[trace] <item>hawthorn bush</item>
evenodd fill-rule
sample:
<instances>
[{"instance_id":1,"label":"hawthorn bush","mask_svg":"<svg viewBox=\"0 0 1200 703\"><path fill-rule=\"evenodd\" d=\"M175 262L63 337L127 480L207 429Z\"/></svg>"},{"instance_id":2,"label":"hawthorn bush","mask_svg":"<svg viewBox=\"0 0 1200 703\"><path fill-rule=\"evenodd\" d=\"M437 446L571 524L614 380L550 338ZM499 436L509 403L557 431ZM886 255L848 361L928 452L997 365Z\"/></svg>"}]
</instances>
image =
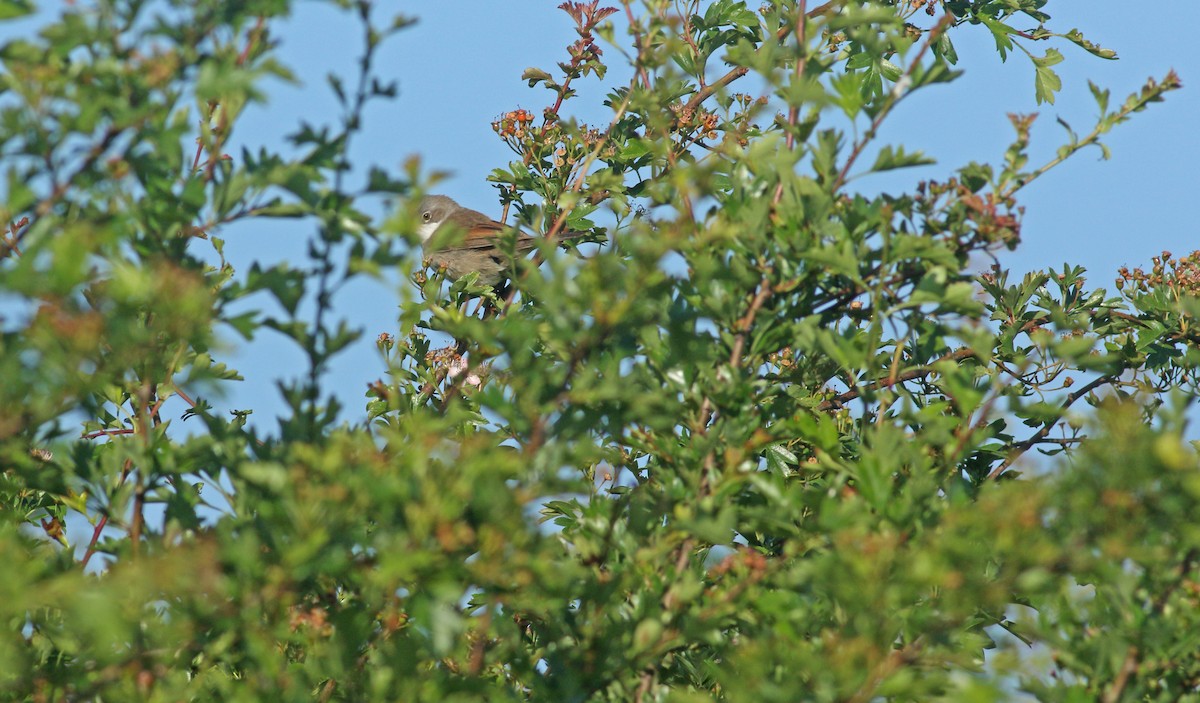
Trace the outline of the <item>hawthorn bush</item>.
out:
<instances>
[{"instance_id":1,"label":"hawthorn bush","mask_svg":"<svg viewBox=\"0 0 1200 703\"><path fill-rule=\"evenodd\" d=\"M1044 165L1027 159L1032 117L1013 116L1013 145L993 165L972 163L880 195L856 191L853 178L930 162L920 153L876 141L879 128L909 95L959 75L956 36L988 31L1001 55L1028 59L1038 100L1053 102L1065 50L1115 57L1050 16L1049 0L837 0L821 5L775 0L756 10L733 0L562 3L579 35L554 70L531 68L523 76L546 109L505 111L492 126L517 157L491 174L506 209L530 232L588 231L595 245L514 261L511 286L495 289L425 268L416 244L415 202L436 185L416 162L402 169L352 163L349 149L372 102L403 98L375 62L380 44L421 30L366 0L331 2L362 22L360 74L330 82L344 114L335 125L298 125L287 150L227 150L244 109L289 72L270 35L291 2L99 0L68 6L38 32L0 47L0 155L5 173L0 326L0 690L5 700L758 701L1000 700L1020 692L1041 701L1197 700L1200 688L1200 460L1182 437L1197 385L1200 254L1156 259L1151 270L1119 271L1114 291L1090 287L1077 266L1011 279L998 256L1020 245L1021 189L1179 85L1171 73L1121 101L1093 85L1100 118ZM334 301L347 282L399 270L405 276L396 328L379 333L380 371L361 408L344 408L330 390L330 360L364 338ZM283 335L306 362L280 389L284 409L277 425L248 423L249 409L221 406L220 390L239 379L216 332ZM304 265L265 260L239 269L224 259L223 238L276 218L310 237ZM579 84L606 80L615 55L608 124L584 125L571 115ZM87 522L92 540L69 545L66 527ZM0 18L29 13L27 2L1 0Z\"/></svg>"}]
</instances>

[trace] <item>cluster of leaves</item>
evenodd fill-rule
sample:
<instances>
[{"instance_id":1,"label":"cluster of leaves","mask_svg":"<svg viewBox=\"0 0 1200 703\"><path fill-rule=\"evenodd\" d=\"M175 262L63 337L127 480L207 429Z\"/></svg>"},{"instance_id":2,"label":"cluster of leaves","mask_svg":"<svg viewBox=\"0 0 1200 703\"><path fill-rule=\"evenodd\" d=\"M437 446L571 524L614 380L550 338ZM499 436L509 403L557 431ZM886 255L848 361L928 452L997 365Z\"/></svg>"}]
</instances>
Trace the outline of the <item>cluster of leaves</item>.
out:
<instances>
[{"instance_id":1,"label":"cluster of leaves","mask_svg":"<svg viewBox=\"0 0 1200 703\"><path fill-rule=\"evenodd\" d=\"M331 3L355 13L364 28L359 76L329 81L343 114L336 127L302 127L290 138L298 155L225 151L245 105L262 99L264 80L292 77L274 58L270 31L289 3L100 1L1 47L0 154L7 176L0 286L7 311L0 334L0 613L0 688L9 699L760 701L995 700L1017 686L1041 700L1180 700L1200 688L1200 460L1182 440L1188 401L1197 392L1195 254L1123 275L1116 294L1091 289L1073 266L1011 282L996 256L1020 244L1020 189L1180 84L1172 73L1110 109L1108 92L1094 87L1101 117L1041 167L1027 163L1032 117L1013 117L1016 138L997 166L972 163L906 191L866 196L849 187L860 176L929 162L922 154L874 142L880 125L911 92L954 79L952 35L984 25L1003 54L1023 42L1064 40L1105 56L1076 32L1052 33L1043 0L770 2L757 13L732 0L623 3L626 38L599 2L564 2L579 37L558 69L524 74L554 97L540 118L513 110L495 128L520 157L491 176L523 222L545 233L586 229L605 245L581 258L542 248L536 261L516 260L506 298L468 275L449 285L395 250L415 229L413 197L386 223L368 215L370 197L424 190L420 169L349 168L349 146L371 101L396 96L372 63L380 43L408 21L377 25L369 1ZM388 374L370 385L366 408L346 425L326 379L330 359L362 336L339 318L334 295L349 281L390 267L413 274L396 328L376 340ZM263 430L205 400L239 374L220 363L213 329L279 332L303 352L305 367L280 388L286 405L278 428ZM222 256L225 231L278 217L313 230L304 268L266 261L238 272ZM627 58L631 79L607 96L614 116L603 130L569 118L576 81L606 77L600 38ZM1057 89L1053 49L1034 61L1040 100ZM1053 471L1021 476L1033 450L1070 457ZM94 526L84 551L64 547L71 519ZM22 3L0 1L0 16L17 15ZM982 258L996 263L981 277L969 271Z\"/></svg>"}]
</instances>

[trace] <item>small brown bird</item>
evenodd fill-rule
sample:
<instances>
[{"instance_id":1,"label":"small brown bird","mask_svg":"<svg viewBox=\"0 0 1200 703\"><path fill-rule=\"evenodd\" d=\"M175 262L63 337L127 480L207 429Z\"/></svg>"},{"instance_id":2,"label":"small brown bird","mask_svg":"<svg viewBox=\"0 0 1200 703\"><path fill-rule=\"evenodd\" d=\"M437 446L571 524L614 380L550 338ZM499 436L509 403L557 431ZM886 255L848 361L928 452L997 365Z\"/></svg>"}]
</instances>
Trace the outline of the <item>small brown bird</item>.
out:
<instances>
[{"instance_id":1,"label":"small brown bird","mask_svg":"<svg viewBox=\"0 0 1200 703\"><path fill-rule=\"evenodd\" d=\"M421 223L417 230L428 256L436 267L445 267L448 278L455 279L472 272L479 272L478 281L495 287L511 269L511 260L498 245L498 239L502 233L512 228L477 211L462 207L449 197L441 195L428 195L419 204ZM466 233L460 241L432 250L428 249L429 242L444 225ZM515 242L515 252L518 256L533 249L540 238L519 232ZM587 232L565 232L554 236L556 242L584 237Z\"/></svg>"}]
</instances>

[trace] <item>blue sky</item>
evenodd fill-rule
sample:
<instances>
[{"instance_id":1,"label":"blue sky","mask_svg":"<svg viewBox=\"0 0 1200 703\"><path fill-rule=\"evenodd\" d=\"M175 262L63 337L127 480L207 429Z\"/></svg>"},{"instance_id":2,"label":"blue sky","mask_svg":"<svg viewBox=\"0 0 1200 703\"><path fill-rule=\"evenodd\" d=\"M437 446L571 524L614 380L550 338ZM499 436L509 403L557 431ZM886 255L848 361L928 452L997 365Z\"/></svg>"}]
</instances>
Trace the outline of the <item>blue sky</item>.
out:
<instances>
[{"instance_id":1,"label":"blue sky","mask_svg":"<svg viewBox=\"0 0 1200 703\"><path fill-rule=\"evenodd\" d=\"M968 27L954 36L965 74L953 84L934 87L905 101L881 130L880 143L901 143L937 157L938 165L896 173L886 185L905 186L921 178L942 178L969 161L996 162L1014 136L1006 113L1041 113L1034 134L1031 164L1050 159L1065 137L1055 118L1061 117L1084 135L1092 128L1097 111L1087 80L1111 89L1115 105L1153 76L1159 78L1174 67L1186 86L1106 137L1113 158L1101 162L1098 149L1083 152L1024 190L1023 245L1002 259L1016 274L1071 263L1088 268L1090 284L1110 289L1118 266L1148 266L1150 258L1165 249L1181 254L1200 247L1195 217L1185 205L1196 199L1200 158L1200 93L1189 85L1200 78L1200 63L1191 34L1200 23L1200 3L1190 0L1154 2L1153 25L1147 11L1117 0L1050 0L1051 27L1062 33L1078 27L1086 37L1118 52L1119 61L1100 60L1064 41L1054 44L1067 58L1056 67L1064 86L1055 106L1035 104L1032 65L1019 53L1002 63L983 27ZM399 81L400 99L374 111L356 152L381 164L395 165L415 153L427 167L454 174L439 189L475 209L498 215L496 195L486 176L512 156L489 127L496 115L519 106L539 112L550 93L528 88L519 75L529 65L553 70L575 33L556 0L528 0L500 5L484 0L406 2L402 10L420 21L395 39L381 57L380 66ZM328 102L320 75L333 59L348 67L352 54L339 52L354 42L353 23L323 7L302 4L281 35L283 53L305 79L305 87L274 92L266 123L288 125L291 117L308 114L314 103ZM352 293L345 308L369 327L363 346L340 360L338 377L352 404L373 369L380 369L369 341L393 321L393 311L378 297ZM611 116L599 99L628 75L616 50L605 49L614 66L605 81L585 80L568 113L592 123L606 124ZM340 50L313 52L313 46L332 46ZM861 182L866 190L885 185Z\"/></svg>"},{"instance_id":2,"label":"blue sky","mask_svg":"<svg viewBox=\"0 0 1200 703\"><path fill-rule=\"evenodd\" d=\"M1186 87L1107 136L1113 157L1105 163L1094 149L1080 154L1024 191L1023 245L1001 260L1016 273L1073 263L1087 267L1091 285L1109 287L1119 265L1148 267L1150 258L1165 249L1180 255L1200 247L1195 216L1188 208L1198 197L1200 153L1200 93L1190 84L1200 78L1200 58L1194 50L1194 28L1200 25L1200 4L1194 0L1158 0L1152 7L1114 0L1050 0L1051 28L1061 32L1078 27L1086 37L1118 52L1120 61L1102 61L1065 42L1054 44L1067 58L1056 67L1065 84L1056 105L1035 105L1032 66L1019 52L1001 64L983 27L967 27L953 36L966 73L957 82L915 94L898 108L880 134L880 143L900 143L938 158L938 165L894 173L887 182L859 182L863 189L907 187L921 178L943 178L967 161L997 162L1013 135L1006 113L1039 112L1031 163L1048 160L1064 138L1054 118L1062 117L1081 133L1090 131L1097 111L1086 80L1111 88L1115 104L1153 77L1176 68ZM490 129L494 117L517 106L540 112L550 94L542 88L529 89L519 75L531 65L553 71L575 36L570 21L553 0L496 3L492 0L421 0L377 5L418 18L418 24L391 40L380 54L378 68L399 83L399 99L376 104L352 150L357 165L377 164L393 169L414 154L428 168L453 174L438 189L473 208L498 215L496 194L485 178L513 156ZM351 78L361 40L353 17L321 3L300 2L291 18L273 30L284 59L303 82L300 86L272 84L267 105L253 106L237 129L235 141L255 148L261 144L286 149L283 138L301 122L332 122L337 112L323 76L331 69ZM363 341L336 361L329 385L347 405L346 419L360 418L364 386L384 373L372 341L379 332L394 331L401 280L386 284L363 282L346 289L337 299L338 311L366 330ZM253 408L255 424L267 429L281 406L273 381L305 372L300 354L267 330L249 344L240 343L224 357L248 378L214 403L218 409ZM285 258L302 265L306 242L315 230L310 223L232 228L223 233L227 254L242 272L254 261L270 264ZM587 79L565 113L594 124L606 124L611 116L599 99L628 75L616 50L604 49L615 67L603 82ZM0 24L0 40L26 32L30 22ZM57 3L43 3L43 14L56 12Z\"/></svg>"}]
</instances>

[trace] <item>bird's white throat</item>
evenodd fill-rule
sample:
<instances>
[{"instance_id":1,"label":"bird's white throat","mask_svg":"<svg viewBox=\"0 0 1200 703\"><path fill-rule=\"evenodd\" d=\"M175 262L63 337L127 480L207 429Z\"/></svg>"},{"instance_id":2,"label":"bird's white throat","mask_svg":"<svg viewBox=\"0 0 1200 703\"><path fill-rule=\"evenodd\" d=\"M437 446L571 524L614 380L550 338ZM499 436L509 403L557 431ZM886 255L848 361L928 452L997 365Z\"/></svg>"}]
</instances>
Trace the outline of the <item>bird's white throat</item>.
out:
<instances>
[{"instance_id":1,"label":"bird's white throat","mask_svg":"<svg viewBox=\"0 0 1200 703\"><path fill-rule=\"evenodd\" d=\"M431 222L427 223L422 223L417 230L418 235L423 243L428 242L441 224L441 222Z\"/></svg>"}]
</instances>

